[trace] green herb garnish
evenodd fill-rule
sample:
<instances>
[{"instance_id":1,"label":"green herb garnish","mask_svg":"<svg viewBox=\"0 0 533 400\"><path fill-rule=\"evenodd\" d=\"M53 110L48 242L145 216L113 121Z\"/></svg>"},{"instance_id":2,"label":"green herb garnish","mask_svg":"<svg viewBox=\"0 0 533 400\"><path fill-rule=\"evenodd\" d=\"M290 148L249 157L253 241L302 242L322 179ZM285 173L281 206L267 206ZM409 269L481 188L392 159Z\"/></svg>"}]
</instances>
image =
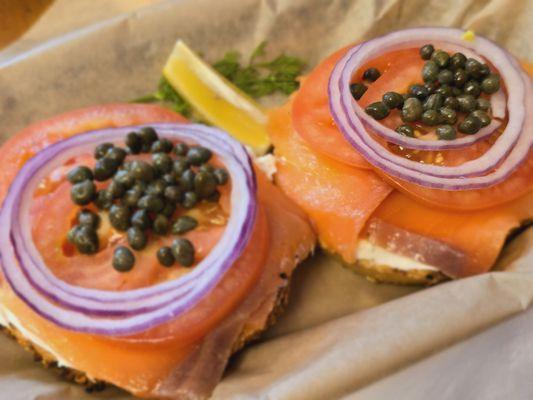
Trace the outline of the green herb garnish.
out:
<instances>
[{"instance_id":1,"label":"green herb garnish","mask_svg":"<svg viewBox=\"0 0 533 400\"><path fill-rule=\"evenodd\" d=\"M259 61L265 54L266 42L262 42L253 52L247 65L243 66L240 62L240 54L237 52L229 52L220 60L212 65L216 70L247 94L254 98L258 98L278 92L288 95L298 89L299 85L297 79L301 74L305 63L299 58L282 54L270 61Z\"/></svg>"},{"instance_id":2,"label":"green herb garnish","mask_svg":"<svg viewBox=\"0 0 533 400\"><path fill-rule=\"evenodd\" d=\"M298 89L299 83L297 79L301 74L305 65L302 59L282 54L269 61L263 60L267 44L265 40L253 51L247 64L241 64L241 53L234 51L228 52L219 60L212 65L218 72L248 95L256 99L278 92L288 95ZM132 101L141 103L158 102L171 108L175 111L187 117L191 116L193 109L180 94L175 91L166 78L162 77L159 83L157 92Z\"/></svg>"},{"instance_id":3,"label":"green herb garnish","mask_svg":"<svg viewBox=\"0 0 533 400\"><path fill-rule=\"evenodd\" d=\"M192 111L191 107L181 95L177 93L164 76L161 76L158 86L158 90L154 93L136 99L131 102L138 103L145 103L158 102L169 107L174 111L186 117L190 116Z\"/></svg>"}]
</instances>

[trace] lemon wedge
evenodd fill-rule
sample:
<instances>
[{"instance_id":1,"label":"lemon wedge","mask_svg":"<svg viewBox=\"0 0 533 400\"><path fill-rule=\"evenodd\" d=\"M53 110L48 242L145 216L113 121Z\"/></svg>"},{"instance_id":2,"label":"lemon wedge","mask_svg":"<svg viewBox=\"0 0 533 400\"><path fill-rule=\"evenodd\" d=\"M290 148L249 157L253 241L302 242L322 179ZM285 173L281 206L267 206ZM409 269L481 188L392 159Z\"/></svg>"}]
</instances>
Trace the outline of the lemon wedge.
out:
<instances>
[{"instance_id":1,"label":"lemon wedge","mask_svg":"<svg viewBox=\"0 0 533 400\"><path fill-rule=\"evenodd\" d=\"M270 146L270 142L266 129L267 116L258 104L251 98L230 82L192 51L183 41L178 40L163 69L163 74L174 89L187 100L198 113L208 122L226 131L244 144L252 148L256 155L264 154Z\"/></svg>"}]
</instances>

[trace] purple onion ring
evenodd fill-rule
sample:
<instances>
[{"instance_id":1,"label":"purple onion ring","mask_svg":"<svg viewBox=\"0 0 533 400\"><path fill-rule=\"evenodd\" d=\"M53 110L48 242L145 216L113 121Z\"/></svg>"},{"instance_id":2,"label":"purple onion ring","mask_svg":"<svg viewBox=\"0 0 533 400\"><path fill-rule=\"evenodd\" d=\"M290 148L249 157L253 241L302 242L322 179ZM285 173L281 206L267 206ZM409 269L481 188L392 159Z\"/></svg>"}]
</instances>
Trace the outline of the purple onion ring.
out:
<instances>
[{"instance_id":1,"label":"purple onion ring","mask_svg":"<svg viewBox=\"0 0 533 400\"><path fill-rule=\"evenodd\" d=\"M212 290L242 253L251 236L257 211L255 176L250 158L245 148L226 133L216 128L193 124L153 124L160 136L170 139L191 141L210 148L226 166L232 179L231 214L222 237L209 254L188 275L149 287L119 292L85 288L69 284L55 277L45 264L32 239L29 209L34 190L40 181L55 168L76 154L93 149L96 144L106 141L121 141L133 127L107 129L84 133L56 143L39 152L23 166L12 183L0 212L0 263L5 277L16 294L38 314L64 328L76 331L111 336L122 336L142 332L176 318L192 308Z\"/></svg>"}]
</instances>

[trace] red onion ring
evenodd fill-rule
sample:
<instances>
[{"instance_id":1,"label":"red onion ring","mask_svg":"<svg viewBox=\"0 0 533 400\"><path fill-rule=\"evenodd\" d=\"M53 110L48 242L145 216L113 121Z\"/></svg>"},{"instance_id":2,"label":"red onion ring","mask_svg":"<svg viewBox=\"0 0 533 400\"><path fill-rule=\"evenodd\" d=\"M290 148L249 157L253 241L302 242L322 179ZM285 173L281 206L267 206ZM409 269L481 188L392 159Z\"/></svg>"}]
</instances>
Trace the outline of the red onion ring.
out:
<instances>
[{"instance_id":1,"label":"red onion ring","mask_svg":"<svg viewBox=\"0 0 533 400\"><path fill-rule=\"evenodd\" d=\"M250 239L256 215L256 182L250 158L244 147L224 132L215 128L191 124L159 124L154 126L161 137L191 141L210 148L224 163L232 179L231 206L231 215L222 237L209 254L188 275L150 287L120 292L83 288L69 284L56 278L46 266L32 240L29 213L33 192L41 179L72 156L85 150L91 151L96 144L106 141L120 141L133 127L102 130L84 133L54 144L40 152L27 162L19 172L9 190L0 213L0 263L5 277L16 294L38 314L64 328L82 332L112 336L130 335L144 331L178 317L196 305L220 280L241 254Z\"/></svg>"},{"instance_id":2,"label":"red onion ring","mask_svg":"<svg viewBox=\"0 0 533 400\"><path fill-rule=\"evenodd\" d=\"M506 52L486 39L479 37L473 42L466 42L461 39L463 31L455 29L441 28L421 28L395 32L352 48L337 64L332 73L329 84L329 93L330 109L337 125L347 139L370 163L391 175L424 186L448 190L465 190L491 186L506 179L528 155L532 141L531 134L524 130L525 104L532 95L529 78L525 79L516 61ZM365 128L366 122L355 113L356 108L368 117L354 100L349 90L352 74L366 61L388 50L399 46L410 47L421 45L430 41L451 43L456 46L467 47L488 58L499 71L507 86L514 88L507 100L509 119L506 129L491 148L479 158L454 167L448 167L418 163L391 153L369 135ZM402 146L413 148L412 144L426 141L401 136L391 130L396 140L401 139ZM449 144L440 142L439 151ZM422 144L416 147L428 149Z\"/></svg>"}]
</instances>

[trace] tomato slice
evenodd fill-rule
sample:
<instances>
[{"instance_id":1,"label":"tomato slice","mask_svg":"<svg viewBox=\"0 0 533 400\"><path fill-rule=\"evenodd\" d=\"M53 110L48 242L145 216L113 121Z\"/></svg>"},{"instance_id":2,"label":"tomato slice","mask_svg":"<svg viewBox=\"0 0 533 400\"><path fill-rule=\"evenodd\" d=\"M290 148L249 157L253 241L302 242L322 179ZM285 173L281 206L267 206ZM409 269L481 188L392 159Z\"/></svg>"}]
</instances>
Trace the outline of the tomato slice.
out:
<instances>
[{"instance_id":1,"label":"tomato slice","mask_svg":"<svg viewBox=\"0 0 533 400\"><path fill-rule=\"evenodd\" d=\"M10 138L1 148L3 165L3 172L0 176L0 204L2 203L7 189L19 170L25 162L39 151L51 144L79 133L103 128L133 125L146 123L167 122L187 122L185 118L178 114L165 108L156 105L136 104L116 104L100 105L74 110L31 125Z\"/></svg>"},{"instance_id":2,"label":"tomato slice","mask_svg":"<svg viewBox=\"0 0 533 400\"><path fill-rule=\"evenodd\" d=\"M368 169L369 165L361 156L345 139L334 123L329 110L327 88L329 77L337 61L344 55L348 48L343 48L329 57L316 67L304 81L293 102L293 126L296 131L313 149L345 164ZM471 210L487 208L513 200L533 190L533 162L530 155L527 161L520 166L507 180L497 185L479 190L457 191L448 191L422 187L385 174L380 170L375 168L391 185L423 203L450 209ZM379 101L385 92L390 91L405 92L411 84L421 82L420 72L424 63L418 54L418 49L406 49L389 52L366 63L354 75L354 79L360 81L363 71L372 66L380 69L381 77L371 84L359 103L364 107L373 102ZM405 150L389 145L390 150L398 154L420 162L454 166L477 158L490 148L490 139L464 149L439 152L430 152ZM403 123L398 110L392 110L390 116L380 122L392 129ZM531 74L533 67L524 63L524 68Z\"/></svg>"},{"instance_id":3,"label":"tomato slice","mask_svg":"<svg viewBox=\"0 0 533 400\"><path fill-rule=\"evenodd\" d=\"M367 169L371 167L364 158L358 153L353 148L338 129L330 113L328 95L328 85L329 77L335 65L348 49L344 48L330 56L315 68L308 77L304 79L301 86L294 99L292 110L293 118L292 122L295 130L311 147L334 159L349 165Z\"/></svg>"}]
</instances>

